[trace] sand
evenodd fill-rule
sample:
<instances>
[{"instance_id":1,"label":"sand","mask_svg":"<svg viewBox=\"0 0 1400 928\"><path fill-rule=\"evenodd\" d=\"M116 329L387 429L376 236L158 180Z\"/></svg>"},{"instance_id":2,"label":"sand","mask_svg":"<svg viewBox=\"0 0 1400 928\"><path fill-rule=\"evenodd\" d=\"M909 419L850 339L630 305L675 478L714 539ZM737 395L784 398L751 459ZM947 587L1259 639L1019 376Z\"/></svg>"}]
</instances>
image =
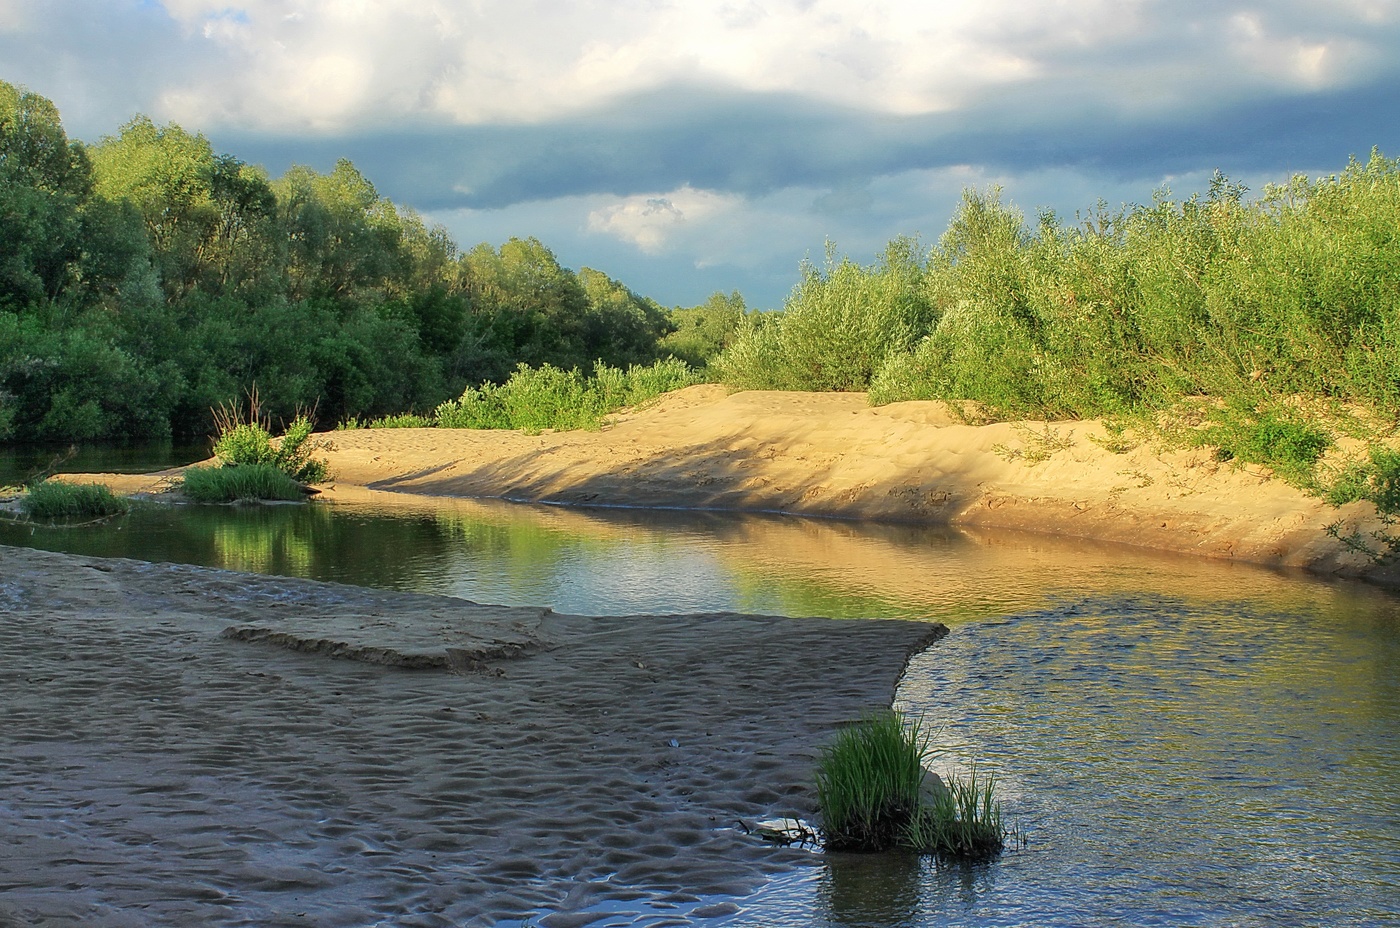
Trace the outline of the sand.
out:
<instances>
[{"instance_id":1,"label":"sand","mask_svg":"<svg viewBox=\"0 0 1400 928\"><path fill-rule=\"evenodd\" d=\"M672 393L646 409L624 413L602 431L529 434L459 430L374 430L332 433L328 458L336 480L330 494L352 495L361 487L433 496L493 497L551 503L771 511L808 515L1028 530L1192 554L1396 581L1400 573L1381 570L1328 535L1325 527L1340 520L1349 529L1373 530L1379 526L1368 502L1336 508L1284 484L1263 467L1219 463L1208 450L1166 451L1144 441L1119 454L1099 421L962 424L939 402L906 402L871 408L863 394L752 392L733 393L707 384Z\"/></svg>"},{"instance_id":2,"label":"sand","mask_svg":"<svg viewBox=\"0 0 1400 928\"><path fill-rule=\"evenodd\" d=\"M717 615L593 618L190 567L70 556L0 546L0 691L6 693L0 752L0 925L462 926L531 918L551 928L592 923L611 909L610 923L685 925L743 912L743 900L773 875L812 863L811 851L773 847L745 834L740 824L812 812L811 770L815 754L839 725L889 702L908 657L945 631L934 624Z\"/></svg>"}]
</instances>

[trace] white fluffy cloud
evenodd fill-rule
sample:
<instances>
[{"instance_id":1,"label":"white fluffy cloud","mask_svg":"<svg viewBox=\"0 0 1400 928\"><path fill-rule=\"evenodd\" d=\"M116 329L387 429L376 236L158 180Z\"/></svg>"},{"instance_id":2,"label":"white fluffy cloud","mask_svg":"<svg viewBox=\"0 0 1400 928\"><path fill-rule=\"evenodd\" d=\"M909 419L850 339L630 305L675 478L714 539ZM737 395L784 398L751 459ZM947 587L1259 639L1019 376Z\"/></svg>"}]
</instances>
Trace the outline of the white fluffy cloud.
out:
<instances>
[{"instance_id":1,"label":"white fluffy cloud","mask_svg":"<svg viewBox=\"0 0 1400 928\"><path fill-rule=\"evenodd\" d=\"M602 233L633 244L649 255L659 253L677 234L717 220L723 221L743 204L741 197L684 186L669 193L634 195L592 209L588 214L587 227L590 232Z\"/></svg>"},{"instance_id":2,"label":"white fluffy cloud","mask_svg":"<svg viewBox=\"0 0 1400 928\"><path fill-rule=\"evenodd\" d=\"M1145 0L772 0L374 0L164 0L164 9L207 54L191 74L176 75L159 97L161 115L191 122L273 130L296 128L338 130L375 124L449 121L464 124L547 120L641 92L680 84L798 95L838 106L906 115L958 110L988 93L1043 81L1062 82L1067 93L1132 108L1142 87L1152 87L1151 101L1186 101L1207 89L1218 95L1235 86L1274 82L1314 88L1337 86L1385 51L1372 45L1371 31L1396 23L1397 0L1343 0L1319 16L1233 2L1200 4Z\"/></svg>"}]
</instances>

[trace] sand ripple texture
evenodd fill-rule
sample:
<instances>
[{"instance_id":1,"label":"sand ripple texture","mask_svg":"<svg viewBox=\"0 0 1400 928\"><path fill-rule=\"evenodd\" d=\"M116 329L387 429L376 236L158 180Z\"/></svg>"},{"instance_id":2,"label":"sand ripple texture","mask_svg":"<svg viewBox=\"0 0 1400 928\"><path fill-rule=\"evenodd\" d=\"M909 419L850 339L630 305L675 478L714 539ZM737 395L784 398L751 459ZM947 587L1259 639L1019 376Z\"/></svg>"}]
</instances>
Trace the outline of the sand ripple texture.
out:
<instances>
[{"instance_id":1,"label":"sand ripple texture","mask_svg":"<svg viewBox=\"0 0 1400 928\"><path fill-rule=\"evenodd\" d=\"M735 827L736 821L811 811L811 760L835 726L889 701L908 656L936 638L942 627L901 622L841 622L732 615L589 618L203 569L0 549L0 925L461 926L523 921L557 928L591 923L600 907L630 915L636 925L681 925L743 910L743 900L774 874L811 863L809 852L764 846Z\"/></svg>"}]
</instances>

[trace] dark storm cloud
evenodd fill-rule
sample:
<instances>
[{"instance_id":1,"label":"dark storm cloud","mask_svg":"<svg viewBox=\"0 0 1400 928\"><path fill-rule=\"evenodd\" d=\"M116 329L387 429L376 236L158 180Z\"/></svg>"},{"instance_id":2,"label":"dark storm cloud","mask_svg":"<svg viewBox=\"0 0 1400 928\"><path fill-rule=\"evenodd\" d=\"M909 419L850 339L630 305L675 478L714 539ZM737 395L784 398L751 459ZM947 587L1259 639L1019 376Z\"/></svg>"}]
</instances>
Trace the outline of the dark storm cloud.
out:
<instances>
[{"instance_id":1,"label":"dark storm cloud","mask_svg":"<svg viewBox=\"0 0 1400 928\"><path fill-rule=\"evenodd\" d=\"M974 112L903 118L840 110L789 97L671 91L635 98L597 112L544 125L467 127L296 140L220 134L215 141L244 159L265 164L276 174L295 161L326 169L339 157L350 157L388 195L427 210L500 208L523 202L593 194L626 195L690 186L755 197L793 186L848 190L872 177L967 164L1009 174L1060 168L1130 181L1220 168L1228 173L1279 174L1330 166L1340 170L1349 155L1365 156L1373 146L1400 155L1400 84L1388 75L1363 87L1322 93L1278 93L1216 108L1158 116L1126 116L1068 101L1057 111L1044 106L1033 112L1020 100L989 101Z\"/></svg>"}]
</instances>

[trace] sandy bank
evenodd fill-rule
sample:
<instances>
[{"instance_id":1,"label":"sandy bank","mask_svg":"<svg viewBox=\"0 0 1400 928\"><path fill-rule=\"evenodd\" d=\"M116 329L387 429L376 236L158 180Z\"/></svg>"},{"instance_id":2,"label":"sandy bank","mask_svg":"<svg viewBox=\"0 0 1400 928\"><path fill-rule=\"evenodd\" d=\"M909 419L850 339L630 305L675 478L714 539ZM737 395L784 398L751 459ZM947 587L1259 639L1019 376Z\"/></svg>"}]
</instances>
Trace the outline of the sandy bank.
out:
<instances>
[{"instance_id":1,"label":"sandy bank","mask_svg":"<svg viewBox=\"0 0 1400 928\"><path fill-rule=\"evenodd\" d=\"M804 864L808 852L765 847L735 828L735 822L811 810L811 761L834 727L890 700L907 657L942 629L920 623L806 620L733 615L590 618L179 566L87 558L0 547L0 686L6 694L0 770L0 925L484 925L546 911L545 926L584 924L590 905L675 921L731 912L771 874Z\"/></svg>"},{"instance_id":2,"label":"sandy bank","mask_svg":"<svg viewBox=\"0 0 1400 928\"><path fill-rule=\"evenodd\" d=\"M353 494L355 486L417 494L491 497L575 504L763 510L836 517L927 522L1019 529L1138 545L1163 550L1354 574L1366 573L1371 566L1326 535L1324 527L1340 518L1365 525L1369 504L1354 504L1339 511L1272 478L1264 469L1220 464L1204 451L1161 452L1145 444L1117 454L1093 441L1106 436L1099 422L1005 423L976 427L957 423L939 403L913 402L870 408L861 394L749 392L730 395L720 386L699 386L669 395L650 408L625 414L604 431L527 434L454 430L380 430L333 433L330 463L338 481L331 494ZM150 486L137 477L113 482L126 491Z\"/></svg>"}]
</instances>

